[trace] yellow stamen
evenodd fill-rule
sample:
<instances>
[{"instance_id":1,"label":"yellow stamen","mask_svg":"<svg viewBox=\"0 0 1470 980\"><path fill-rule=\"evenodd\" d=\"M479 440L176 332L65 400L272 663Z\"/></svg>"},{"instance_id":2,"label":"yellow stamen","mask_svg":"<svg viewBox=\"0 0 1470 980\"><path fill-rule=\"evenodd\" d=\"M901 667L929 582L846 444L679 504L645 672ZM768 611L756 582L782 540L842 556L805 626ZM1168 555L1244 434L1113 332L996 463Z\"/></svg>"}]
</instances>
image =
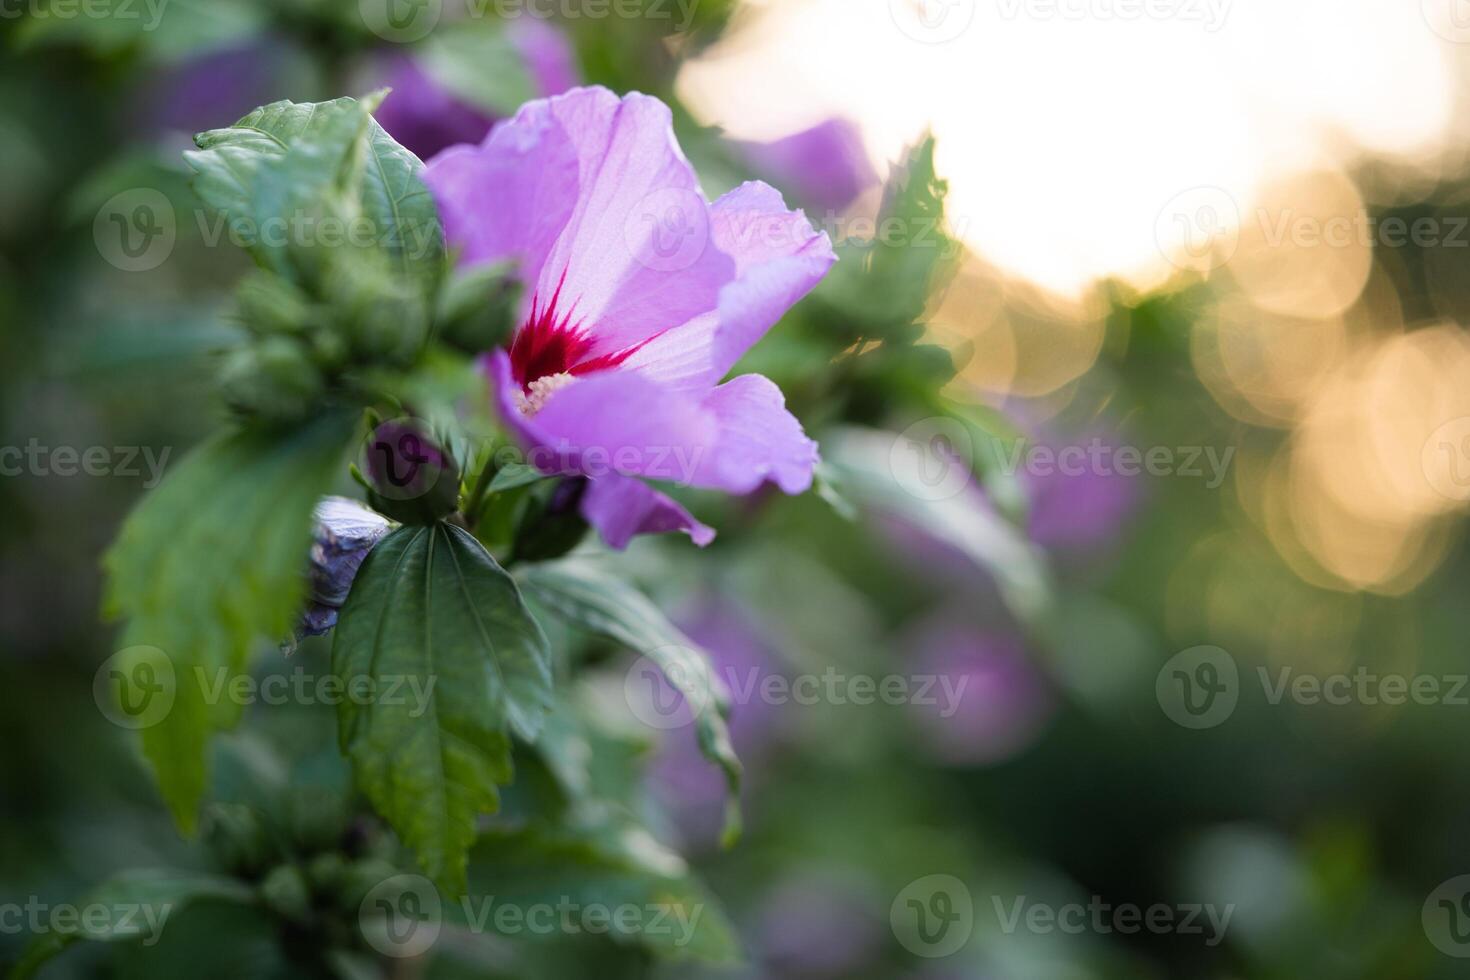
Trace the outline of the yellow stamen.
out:
<instances>
[{"instance_id":1,"label":"yellow stamen","mask_svg":"<svg viewBox=\"0 0 1470 980\"><path fill-rule=\"evenodd\" d=\"M515 393L516 405L523 414L530 417L538 413L552 394L576 379L572 374L564 372L539 378L529 383L527 392L519 391Z\"/></svg>"}]
</instances>

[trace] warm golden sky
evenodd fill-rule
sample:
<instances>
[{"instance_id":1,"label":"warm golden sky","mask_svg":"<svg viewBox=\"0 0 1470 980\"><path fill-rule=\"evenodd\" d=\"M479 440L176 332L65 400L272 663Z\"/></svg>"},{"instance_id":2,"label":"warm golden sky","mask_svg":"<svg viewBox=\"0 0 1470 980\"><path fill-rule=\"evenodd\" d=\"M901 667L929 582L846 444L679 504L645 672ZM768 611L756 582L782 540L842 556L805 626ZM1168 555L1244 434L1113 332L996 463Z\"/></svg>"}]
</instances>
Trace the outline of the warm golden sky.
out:
<instances>
[{"instance_id":1,"label":"warm golden sky","mask_svg":"<svg viewBox=\"0 0 1470 980\"><path fill-rule=\"evenodd\" d=\"M781 136L835 113L860 121L874 161L889 160L928 125L938 133L941 169L953 180L951 215L957 232L990 262L1056 290L1071 292L1101 274L1121 274L1145 282L1170 270L1162 254L1179 245L1195 212L1219 202L1249 223L1256 191L1265 181L1299 169L1346 166L1359 151L1405 156L1433 171L1446 138L1455 92L1454 60L1470 41L1470 14L1455 21L1459 0L747 0L751 24L682 73L679 88L704 119L748 138Z\"/></svg>"}]
</instances>

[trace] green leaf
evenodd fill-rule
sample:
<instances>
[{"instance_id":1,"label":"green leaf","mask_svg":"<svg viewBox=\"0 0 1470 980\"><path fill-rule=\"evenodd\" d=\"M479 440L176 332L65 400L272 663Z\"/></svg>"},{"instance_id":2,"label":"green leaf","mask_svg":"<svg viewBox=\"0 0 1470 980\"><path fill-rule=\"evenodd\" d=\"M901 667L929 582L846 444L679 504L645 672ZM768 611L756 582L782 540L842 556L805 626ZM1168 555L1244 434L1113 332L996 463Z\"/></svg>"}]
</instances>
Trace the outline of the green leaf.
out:
<instances>
[{"instance_id":1,"label":"green leaf","mask_svg":"<svg viewBox=\"0 0 1470 980\"><path fill-rule=\"evenodd\" d=\"M528 611L515 582L472 537L454 525L399 528L378 544L364 562L340 617L333 648L333 669L348 686L371 678L373 691L398 690L398 698L344 699L339 709L339 741L353 765L357 783L379 812L416 851L424 869L450 892L463 892L466 854L475 838L479 814L499 809L498 785L510 782L510 731L529 741L536 739L552 697L548 644L541 628Z\"/></svg>"},{"instance_id":2,"label":"green leaf","mask_svg":"<svg viewBox=\"0 0 1470 980\"><path fill-rule=\"evenodd\" d=\"M1046 612L1051 600L1050 575L1043 556L1018 528L995 512L974 486L959 485L954 492L926 494L920 462L902 446L903 436L868 429L850 428L834 432L822 441L824 458L840 476L845 493L861 506L889 513L940 541L949 543L970 558L979 569L993 576L1008 606L1021 622L1036 622Z\"/></svg>"},{"instance_id":3,"label":"green leaf","mask_svg":"<svg viewBox=\"0 0 1470 980\"><path fill-rule=\"evenodd\" d=\"M941 396L934 396L932 406L946 417L956 420L970 436L967 443L959 448L966 449L970 465L983 483L988 497L1006 519L1018 527L1025 527L1030 504L1027 491L1016 470L1008 461L1018 442L1024 441L1025 435L1001 412L987 406L957 402Z\"/></svg>"},{"instance_id":4,"label":"green leaf","mask_svg":"<svg viewBox=\"0 0 1470 980\"><path fill-rule=\"evenodd\" d=\"M198 150L184 154L195 174L194 187L201 198L247 238L251 254L262 266L289 277L316 273L326 262L314 250L342 242L367 246L383 255L388 270L430 295L444 269L445 255L442 230L432 196L420 178L423 162L389 136L370 116L384 96L380 92L362 99L344 98L322 103L276 102L257 109L229 127L196 135ZM361 241L364 230L371 236L371 243Z\"/></svg>"},{"instance_id":5,"label":"green leaf","mask_svg":"<svg viewBox=\"0 0 1470 980\"><path fill-rule=\"evenodd\" d=\"M101 907L110 911L106 922L99 922L80 916L76 930L52 930L38 935L9 974L11 980L22 980L33 975L43 965L76 941L115 942L142 939L153 944L171 916L190 903L209 899L245 903L252 900L252 890L244 883L228 877L195 872L148 869L124 873L95 888L77 908Z\"/></svg>"},{"instance_id":6,"label":"green leaf","mask_svg":"<svg viewBox=\"0 0 1470 980\"><path fill-rule=\"evenodd\" d=\"M932 134L910 149L895 169L886 187L878 221L879 229L889 229L868 244L850 243L839 248L841 260L821 286L822 295L837 308L850 316L865 334L900 342L903 328L923 318L934 281L949 270L958 248L945 232L945 202L949 184L937 176L934 164L935 141Z\"/></svg>"},{"instance_id":7,"label":"green leaf","mask_svg":"<svg viewBox=\"0 0 1470 980\"><path fill-rule=\"evenodd\" d=\"M595 907L608 923L608 934L615 942L639 945L666 958L691 958L718 964L738 963L741 954L734 929L713 895L691 874L683 858L659 844L645 828L606 808L569 827L491 828L473 849L472 894L486 897L466 899L465 914L482 920L471 924L494 932L500 925L496 912L511 906L528 912L534 908L571 909L571 929L581 930L580 915ZM552 938L567 938L560 912L554 913ZM506 934L521 937L536 931L510 927ZM620 924L615 910L632 908Z\"/></svg>"},{"instance_id":8,"label":"green leaf","mask_svg":"<svg viewBox=\"0 0 1470 980\"><path fill-rule=\"evenodd\" d=\"M742 768L731 743L727 724L730 708L728 695L716 678L708 654L669 621L651 601L627 583L586 562L576 560L527 566L519 572L521 581L533 598L573 625L638 652L654 662L695 711L696 730L702 753L724 771L729 797L726 811L725 846L731 846L740 834L739 792ZM689 657L700 658L696 669L690 669Z\"/></svg>"},{"instance_id":9,"label":"green leaf","mask_svg":"<svg viewBox=\"0 0 1470 980\"><path fill-rule=\"evenodd\" d=\"M851 524L858 520L858 510L844 495L841 488L841 478L828 461L824 460L818 463L815 474L814 489L818 497L826 503L840 517Z\"/></svg>"},{"instance_id":10,"label":"green leaf","mask_svg":"<svg viewBox=\"0 0 1470 980\"><path fill-rule=\"evenodd\" d=\"M372 123L369 103L347 98L319 104L281 101L258 108L227 128L200 133L194 138L199 149L184 155L195 175L193 186L202 200L218 212L247 243L248 250L263 267L290 277L310 240L321 232L326 217L344 221L355 217L353 193L360 178L366 136Z\"/></svg>"},{"instance_id":11,"label":"green leaf","mask_svg":"<svg viewBox=\"0 0 1470 980\"><path fill-rule=\"evenodd\" d=\"M508 564L545 562L558 559L570 553L583 541L591 528L578 507L579 498L586 492L586 481L564 480L537 484L527 491L525 502L519 507ZM498 495L490 498L496 502L500 499Z\"/></svg>"},{"instance_id":12,"label":"green leaf","mask_svg":"<svg viewBox=\"0 0 1470 980\"><path fill-rule=\"evenodd\" d=\"M396 142L376 121L372 121L369 130L366 164L361 190L361 212L380 233L379 242L391 258L392 268L406 280L423 285L426 290L436 286L447 262L442 227L433 197L420 175L425 165L413 153Z\"/></svg>"},{"instance_id":13,"label":"green leaf","mask_svg":"<svg viewBox=\"0 0 1470 980\"><path fill-rule=\"evenodd\" d=\"M646 803L648 787L647 770L657 744L657 735L635 719L608 713L602 700L607 691L596 678L574 678L560 695L533 752L549 776L556 795L551 801L543 801L537 815L548 820L561 820L564 814L587 812L612 805L626 812L641 812Z\"/></svg>"},{"instance_id":14,"label":"green leaf","mask_svg":"<svg viewBox=\"0 0 1470 980\"><path fill-rule=\"evenodd\" d=\"M177 913L177 923L171 920L161 942L149 947L141 943L118 945L107 975L115 980L154 980L197 976L205 963L210 980L321 980L322 974L313 962L304 962L295 943L283 942L283 921L258 904L249 905L209 901L195 904Z\"/></svg>"},{"instance_id":15,"label":"green leaf","mask_svg":"<svg viewBox=\"0 0 1470 980\"><path fill-rule=\"evenodd\" d=\"M534 484L551 477L534 467L523 463L508 463L497 471L487 489L488 493L498 493Z\"/></svg>"},{"instance_id":16,"label":"green leaf","mask_svg":"<svg viewBox=\"0 0 1470 980\"><path fill-rule=\"evenodd\" d=\"M303 572L311 540L311 512L341 466L352 427L350 420L334 414L291 434L238 431L221 435L197 449L133 510L105 559L107 614L127 619L121 654L113 672L126 713L133 679L144 681L143 713L127 726L141 729L144 751L155 769L163 795L182 831L192 833L207 777L206 751L209 733L237 721L240 707L219 696L219 684L243 672L256 641L286 636L305 599L306 581Z\"/></svg>"}]
</instances>

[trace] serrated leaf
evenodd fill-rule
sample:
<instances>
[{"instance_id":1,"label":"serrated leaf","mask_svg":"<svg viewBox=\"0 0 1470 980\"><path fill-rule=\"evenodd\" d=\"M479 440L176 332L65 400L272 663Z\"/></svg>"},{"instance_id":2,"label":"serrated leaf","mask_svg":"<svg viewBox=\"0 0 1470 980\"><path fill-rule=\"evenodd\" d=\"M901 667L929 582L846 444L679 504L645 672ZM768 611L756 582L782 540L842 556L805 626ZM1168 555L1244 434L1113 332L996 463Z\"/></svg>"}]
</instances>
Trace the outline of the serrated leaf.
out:
<instances>
[{"instance_id":1,"label":"serrated leaf","mask_svg":"<svg viewBox=\"0 0 1470 980\"><path fill-rule=\"evenodd\" d=\"M739 788L743 769L732 745L727 724L730 710L729 697L713 671L709 655L667 619L650 600L627 583L586 562L575 560L526 566L519 573L523 585L535 599L573 625L638 652L660 667L689 705L701 707L696 712L696 731L702 753L724 772L729 793L724 841L728 847L740 834ZM702 669L690 670L682 658L693 656L702 658Z\"/></svg>"},{"instance_id":2,"label":"serrated leaf","mask_svg":"<svg viewBox=\"0 0 1470 980\"><path fill-rule=\"evenodd\" d=\"M303 250L311 241L299 240L303 220L321 222L327 215L344 221L356 216L352 209L371 118L369 104L345 97L325 103L276 102L256 109L230 127L197 134L195 141L199 149L183 154L195 174L193 185L200 198L223 217L247 242L247 249L261 266L288 277L294 275ZM309 237L321 231L320 225L304 229Z\"/></svg>"},{"instance_id":3,"label":"serrated leaf","mask_svg":"<svg viewBox=\"0 0 1470 980\"><path fill-rule=\"evenodd\" d=\"M204 201L252 239L248 250L261 265L278 273L298 277L322 261L308 250L325 246L337 239L359 242L364 228L391 272L414 284L427 296L444 269L443 233L432 197L419 175L424 164L383 130L370 115L384 95L379 93L360 99L344 98L322 103L277 102L256 109L230 127L196 135L197 150L184 155L195 173L194 188ZM328 234L327 219L342 223L342 231Z\"/></svg>"},{"instance_id":4,"label":"serrated leaf","mask_svg":"<svg viewBox=\"0 0 1470 980\"><path fill-rule=\"evenodd\" d=\"M690 958L717 964L737 963L741 957L735 930L713 895L691 874L683 858L659 844L646 829L609 809L571 826L537 826L488 829L473 851L472 881L474 897L466 900L466 913L484 920L474 924L493 931L497 925L496 910L510 906L525 910L541 907L607 910L608 934L615 942L639 945L661 956L675 959ZM638 912L620 921L613 911L630 907ZM528 933L524 928L513 931L517 938ZM553 938L565 936L554 930Z\"/></svg>"},{"instance_id":5,"label":"serrated leaf","mask_svg":"<svg viewBox=\"0 0 1470 980\"><path fill-rule=\"evenodd\" d=\"M476 835L479 815L499 808L498 786L510 781L510 730L530 741L536 738L552 697L548 645L544 633L528 611L514 581L473 538L456 526L442 525L399 528L378 544L361 567L340 617L333 648L333 669L347 686L371 678L373 691L423 692L398 698L380 697L363 704L345 698L339 709L339 739L352 764L358 785L380 813L416 852L425 871L451 893L463 892L466 854Z\"/></svg>"},{"instance_id":6,"label":"serrated leaf","mask_svg":"<svg viewBox=\"0 0 1470 980\"><path fill-rule=\"evenodd\" d=\"M83 908L100 907L113 911L100 926L83 915L76 930L51 930L38 935L9 974L10 980L25 980L52 958L77 941L113 942L143 939L156 942L152 929L162 930L168 919L182 907L194 902L213 899L244 904L251 901L252 893L249 886L232 878L204 873L149 869L124 873L95 888L78 907Z\"/></svg>"},{"instance_id":7,"label":"serrated leaf","mask_svg":"<svg viewBox=\"0 0 1470 980\"><path fill-rule=\"evenodd\" d=\"M211 731L234 724L240 708L219 697L219 683L243 672L256 641L279 638L288 632L306 597L304 566L310 544L312 510L340 467L352 428L351 420L331 415L291 434L238 431L221 435L197 449L133 510L105 558L107 613L127 620L122 643L126 657L117 667L123 678L135 678L151 647L163 652L171 679L172 704L142 729L143 749L156 771L161 791L182 831L192 832L207 778L206 745Z\"/></svg>"},{"instance_id":8,"label":"serrated leaf","mask_svg":"<svg viewBox=\"0 0 1470 980\"><path fill-rule=\"evenodd\" d=\"M847 243L838 249L841 260L821 286L822 296L857 322L867 335L900 341L904 328L922 318L934 283L952 259L957 248L945 232L945 203L949 184L937 176L934 163L935 138L930 135L908 150L887 181L877 227L899 229L896 239L884 233L868 244Z\"/></svg>"}]
</instances>

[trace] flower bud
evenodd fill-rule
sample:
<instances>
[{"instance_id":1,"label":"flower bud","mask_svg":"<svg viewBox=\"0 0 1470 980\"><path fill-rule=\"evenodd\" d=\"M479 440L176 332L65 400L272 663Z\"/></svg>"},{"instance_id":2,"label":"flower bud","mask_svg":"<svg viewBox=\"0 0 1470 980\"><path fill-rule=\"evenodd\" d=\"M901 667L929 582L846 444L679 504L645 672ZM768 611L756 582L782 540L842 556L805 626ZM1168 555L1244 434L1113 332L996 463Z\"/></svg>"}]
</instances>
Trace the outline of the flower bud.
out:
<instances>
[{"instance_id":1,"label":"flower bud","mask_svg":"<svg viewBox=\"0 0 1470 980\"><path fill-rule=\"evenodd\" d=\"M512 552L512 561L546 561L564 556L581 542L589 528L580 511L580 504L588 483L586 478L577 477L554 481L546 481L533 489L517 527Z\"/></svg>"},{"instance_id":2,"label":"flower bud","mask_svg":"<svg viewBox=\"0 0 1470 980\"><path fill-rule=\"evenodd\" d=\"M405 524L427 524L441 520L454 512L458 505L460 476L459 469L452 456L440 445L424 422L410 418L399 418L379 424L368 437L363 448L361 469L370 487L369 502L375 510Z\"/></svg>"},{"instance_id":3,"label":"flower bud","mask_svg":"<svg viewBox=\"0 0 1470 980\"><path fill-rule=\"evenodd\" d=\"M307 331L313 313L309 297L288 281L280 277L261 272L248 277L238 288L235 298L236 314L240 321L252 334L263 337L273 334L299 334Z\"/></svg>"},{"instance_id":4,"label":"flower bud","mask_svg":"<svg viewBox=\"0 0 1470 980\"><path fill-rule=\"evenodd\" d=\"M426 341L429 323L428 306L420 284L406 280L376 261L349 250L341 254L325 284L327 302L336 314L339 330L346 340L352 361L365 366L408 367L418 357Z\"/></svg>"},{"instance_id":5,"label":"flower bud","mask_svg":"<svg viewBox=\"0 0 1470 980\"><path fill-rule=\"evenodd\" d=\"M276 866L268 873L259 886L260 897L264 905L272 911L289 920L300 921L307 919L311 913L311 897L310 886L303 871L294 864Z\"/></svg>"},{"instance_id":6,"label":"flower bud","mask_svg":"<svg viewBox=\"0 0 1470 980\"><path fill-rule=\"evenodd\" d=\"M521 290L518 282L509 276L510 268L506 263L475 268L455 275L441 293L438 312L438 336L446 343L468 354L478 354L504 344L515 328Z\"/></svg>"},{"instance_id":7,"label":"flower bud","mask_svg":"<svg viewBox=\"0 0 1470 980\"><path fill-rule=\"evenodd\" d=\"M312 786L295 788L287 799L286 812L286 828L297 851L305 853L336 850L347 831L351 817L346 800L341 794L321 787Z\"/></svg>"},{"instance_id":8,"label":"flower bud","mask_svg":"<svg viewBox=\"0 0 1470 980\"><path fill-rule=\"evenodd\" d=\"M237 412L270 424L289 424L305 418L324 392L324 380L307 349L298 340L285 336L277 335L263 338L253 345L231 353L221 371L220 382L226 402Z\"/></svg>"},{"instance_id":9,"label":"flower bud","mask_svg":"<svg viewBox=\"0 0 1470 980\"><path fill-rule=\"evenodd\" d=\"M235 803L216 803L209 808L205 823L204 838L207 848L220 867L231 874L252 876L264 870L274 856L268 832L256 811L244 805Z\"/></svg>"}]
</instances>

